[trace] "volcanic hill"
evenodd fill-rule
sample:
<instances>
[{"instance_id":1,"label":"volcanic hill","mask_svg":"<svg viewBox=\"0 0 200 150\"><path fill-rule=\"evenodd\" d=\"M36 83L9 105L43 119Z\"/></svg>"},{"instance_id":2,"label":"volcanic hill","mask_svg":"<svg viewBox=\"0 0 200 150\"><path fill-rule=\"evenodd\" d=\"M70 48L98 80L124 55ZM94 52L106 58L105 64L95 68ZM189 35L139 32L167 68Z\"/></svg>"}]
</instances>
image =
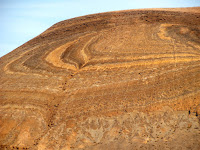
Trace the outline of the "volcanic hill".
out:
<instances>
[{"instance_id":1,"label":"volcanic hill","mask_svg":"<svg viewBox=\"0 0 200 150\"><path fill-rule=\"evenodd\" d=\"M6 149L56 150L91 149L115 150L158 149L185 149L200 150L200 7L194 8L160 9L118 11L84 16L67 20L57 23L41 34L0 59L0 149Z\"/></svg>"}]
</instances>

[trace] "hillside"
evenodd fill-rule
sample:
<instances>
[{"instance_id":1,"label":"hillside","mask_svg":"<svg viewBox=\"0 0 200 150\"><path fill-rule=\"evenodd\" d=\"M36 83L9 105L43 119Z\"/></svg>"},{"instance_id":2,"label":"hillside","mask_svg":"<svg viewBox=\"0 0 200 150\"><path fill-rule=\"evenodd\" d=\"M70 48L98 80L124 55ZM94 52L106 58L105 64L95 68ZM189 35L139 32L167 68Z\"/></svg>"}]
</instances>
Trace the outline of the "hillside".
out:
<instances>
[{"instance_id":1,"label":"hillside","mask_svg":"<svg viewBox=\"0 0 200 150\"><path fill-rule=\"evenodd\" d=\"M200 7L195 8L151 9L118 11L84 16L63 21L54 25L47 30L0 59L0 149L6 149L56 150L91 149L115 150L122 149L187 149L200 150Z\"/></svg>"}]
</instances>

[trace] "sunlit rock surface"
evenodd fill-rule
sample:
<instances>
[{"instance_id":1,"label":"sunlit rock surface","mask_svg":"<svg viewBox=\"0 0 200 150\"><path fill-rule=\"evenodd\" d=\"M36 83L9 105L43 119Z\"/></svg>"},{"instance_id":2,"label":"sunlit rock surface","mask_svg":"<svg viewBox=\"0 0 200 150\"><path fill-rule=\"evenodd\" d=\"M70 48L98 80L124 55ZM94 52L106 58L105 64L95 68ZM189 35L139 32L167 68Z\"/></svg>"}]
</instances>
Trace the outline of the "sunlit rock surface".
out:
<instances>
[{"instance_id":1,"label":"sunlit rock surface","mask_svg":"<svg viewBox=\"0 0 200 150\"><path fill-rule=\"evenodd\" d=\"M195 8L169 9L134 10L111 12L80 17L57 23L41 34L0 59L0 149L62 150L85 149L101 149L106 150L135 149L177 149L200 150L200 144L200 19L200 7Z\"/></svg>"}]
</instances>

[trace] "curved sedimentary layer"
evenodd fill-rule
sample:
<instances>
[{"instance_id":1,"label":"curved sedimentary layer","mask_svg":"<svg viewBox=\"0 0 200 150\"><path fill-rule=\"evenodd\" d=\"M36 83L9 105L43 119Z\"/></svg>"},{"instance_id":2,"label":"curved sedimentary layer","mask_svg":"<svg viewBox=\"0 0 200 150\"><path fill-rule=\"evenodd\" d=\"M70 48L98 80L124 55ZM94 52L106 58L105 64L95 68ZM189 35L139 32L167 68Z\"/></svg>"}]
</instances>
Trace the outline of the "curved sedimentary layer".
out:
<instances>
[{"instance_id":1,"label":"curved sedimentary layer","mask_svg":"<svg viewBox=\"0 0 200 150\"><path fill-rule=\"evenodd\" d=\"M171 9L136 10L113 12L91 15L75 18L57 23L41 34L0 59L0 144L2 149L64 149L184 149L200 149L200 126L199 122L200 108L200 7L195 8Z\"/></svg>"}]
</instances>

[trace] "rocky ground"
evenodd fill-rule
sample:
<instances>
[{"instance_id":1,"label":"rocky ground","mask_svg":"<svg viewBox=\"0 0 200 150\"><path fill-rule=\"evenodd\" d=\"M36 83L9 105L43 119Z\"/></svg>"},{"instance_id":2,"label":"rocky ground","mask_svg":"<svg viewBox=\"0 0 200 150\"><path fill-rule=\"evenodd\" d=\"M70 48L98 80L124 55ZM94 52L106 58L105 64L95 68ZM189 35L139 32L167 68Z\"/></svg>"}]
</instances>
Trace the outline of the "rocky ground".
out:
<instances>
[{"instance_id":1,"label":"rocky ground","mask_svg":"<svg viewBox=\"0 0 200 150\"><path fill-rule=\"evenodd\" d=\"M200 8L198 8L137 10L120 11L97 14L75 18L57 23L41 34L0 59L0 149L62 150L85 149L120 149L155 149L200 150Z\"/></svg>"}]
</instances>

